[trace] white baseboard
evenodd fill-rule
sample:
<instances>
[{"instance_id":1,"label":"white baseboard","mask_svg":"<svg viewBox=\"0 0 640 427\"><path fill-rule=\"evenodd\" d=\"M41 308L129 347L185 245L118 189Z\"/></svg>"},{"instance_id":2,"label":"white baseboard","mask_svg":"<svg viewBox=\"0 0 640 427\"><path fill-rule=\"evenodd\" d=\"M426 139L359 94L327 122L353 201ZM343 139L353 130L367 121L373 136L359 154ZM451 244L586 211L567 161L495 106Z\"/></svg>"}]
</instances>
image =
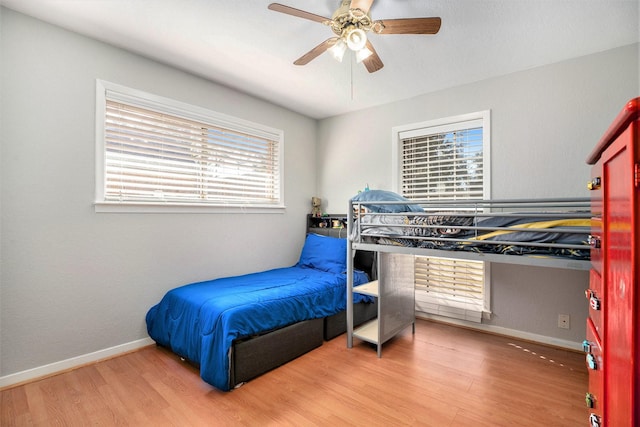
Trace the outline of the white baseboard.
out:
<instances>
[{"instance_id":1,"label":"white baseboard","mask_svg":"<svg viewBox=\"0 0 640 427\"><path fill-rule=\"evenodd\" d=\"M525 340L561 348L578 351L582 351L582 343L575 342L547 336L496 326L444 317L430 314L417 312L416 317L465 327L470 329L474 329L496 334Z\"/></svg>"},{"instance_id":2,"label":"white baseboard","mask_svg":"<svg viewBox=\"0 0 640 427\"><path fill-rule=\"evenodd\" d=\"M112 357L156 343L150 338L145 338L139 340L108 348L87 354L60 361L8 375L0 377L0 389L9 386L55 374L84 365Z\"/></svg>"}]
</instances>

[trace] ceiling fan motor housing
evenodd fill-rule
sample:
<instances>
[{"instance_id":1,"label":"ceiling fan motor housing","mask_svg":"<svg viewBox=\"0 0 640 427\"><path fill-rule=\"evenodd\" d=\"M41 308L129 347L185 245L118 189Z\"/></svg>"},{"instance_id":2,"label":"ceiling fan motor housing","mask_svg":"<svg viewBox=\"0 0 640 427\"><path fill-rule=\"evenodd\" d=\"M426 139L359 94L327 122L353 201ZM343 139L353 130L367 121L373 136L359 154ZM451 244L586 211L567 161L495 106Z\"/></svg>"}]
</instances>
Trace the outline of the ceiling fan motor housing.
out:
<instances>
[{"instance_id":1,"label":"ceiling fan motor housing","mask_svg":"<svg viewBox=\"0 0 640 427\"><path fill-rule=\"evenodd\" d=\"M382 25L380 22L371 20L370 14L359 9L350 9L351 0L343 0L340 7L336 10L328 24L336 35L347 38L355 30L360 30L365 33L373 29L375 32L379 32L378 28Z\"/></svg>"}]
</instances>

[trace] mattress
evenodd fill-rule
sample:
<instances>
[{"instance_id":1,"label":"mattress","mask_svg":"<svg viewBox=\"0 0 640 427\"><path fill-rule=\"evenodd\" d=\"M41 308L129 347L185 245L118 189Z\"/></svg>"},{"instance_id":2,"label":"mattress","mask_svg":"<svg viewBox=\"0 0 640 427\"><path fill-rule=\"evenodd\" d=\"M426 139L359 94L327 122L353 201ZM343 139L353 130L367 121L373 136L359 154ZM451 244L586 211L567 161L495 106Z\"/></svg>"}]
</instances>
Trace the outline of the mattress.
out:
<instances>
[{"instance_id":1,"label":"mattress","mask_svg":"<svg viewBox=\"0 0 640 427\"><path fill-rule=\"evenodd\" d=\"M588 238L590 230L590 219L581 213L575 213L551 214L529 214L525 215L511 214L496 215L484 217L459 214L442 213L438 214L366 214L357 219L353 229L353 241L400 246L453 251L465 251L517 255L534 255L564 257L584 260L590 257Z\"/></svg>"}]
</instances>

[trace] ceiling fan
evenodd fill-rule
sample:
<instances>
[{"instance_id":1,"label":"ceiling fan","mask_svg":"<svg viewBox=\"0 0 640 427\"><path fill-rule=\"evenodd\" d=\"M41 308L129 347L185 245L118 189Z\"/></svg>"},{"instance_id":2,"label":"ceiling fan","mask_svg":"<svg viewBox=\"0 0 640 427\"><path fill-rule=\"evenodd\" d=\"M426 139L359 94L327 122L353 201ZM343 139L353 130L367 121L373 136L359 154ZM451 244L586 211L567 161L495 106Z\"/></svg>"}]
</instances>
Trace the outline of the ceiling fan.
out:
<instances>
[{"instance_id":1,"label":"ceiling fan","mask_svg":"<svg viewBox=\"0 0 640 427\"><path fill-rule=\"evenodd\" d=\"M377 34L435 34L439 31L441 24L441 18L437 17L390 19L372 21L370 14L370 8L375 0L341 0L341 4L330 19L308 12L277 3L269 4L268 9L328 25L336 35L324 41L296 60L294 65L305 65L326 51L330 52L338 61L342 60L347 48L355 52L357 63L362 62L370 73L380 70L384 65L367 37L367 33L371 31Z\"/></svg>"}]
</instances>

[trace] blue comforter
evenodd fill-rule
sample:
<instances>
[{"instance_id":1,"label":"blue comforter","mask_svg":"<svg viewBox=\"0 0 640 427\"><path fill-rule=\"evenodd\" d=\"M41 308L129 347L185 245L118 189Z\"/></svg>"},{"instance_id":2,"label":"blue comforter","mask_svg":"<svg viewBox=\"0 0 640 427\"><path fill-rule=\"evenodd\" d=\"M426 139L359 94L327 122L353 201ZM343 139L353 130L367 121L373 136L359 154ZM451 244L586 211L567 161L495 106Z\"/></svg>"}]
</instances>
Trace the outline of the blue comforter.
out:
<instances>
[{"instance_id":1,"label":"blue comforter","mask_svg":"<svg viewBox=\"0 0 640 427\"><path fill-rule=\"evenodd\" d=\"M200 375L204 381L222 390L230 390L230 349L235 339L261 333L286 326L299 321L329 316L346 309L346 274L327 272L307 267L296 266L233 277L223 278L182 286L169 291L158 304L151 308L146 316L148 333L158 344L171 348L173 352L200 365ZM368 279L364 272L354 271L354 285L365 283ZM354 293L354 302L368 300L366 296Z\"/></svg>"}]
</instances>

